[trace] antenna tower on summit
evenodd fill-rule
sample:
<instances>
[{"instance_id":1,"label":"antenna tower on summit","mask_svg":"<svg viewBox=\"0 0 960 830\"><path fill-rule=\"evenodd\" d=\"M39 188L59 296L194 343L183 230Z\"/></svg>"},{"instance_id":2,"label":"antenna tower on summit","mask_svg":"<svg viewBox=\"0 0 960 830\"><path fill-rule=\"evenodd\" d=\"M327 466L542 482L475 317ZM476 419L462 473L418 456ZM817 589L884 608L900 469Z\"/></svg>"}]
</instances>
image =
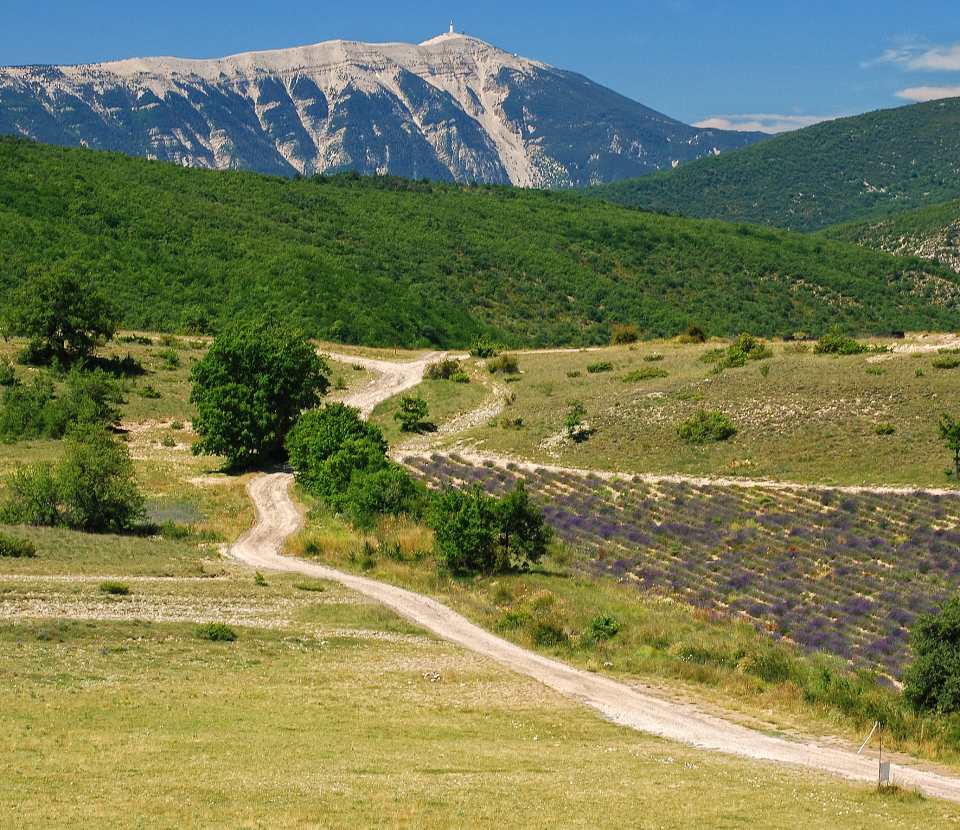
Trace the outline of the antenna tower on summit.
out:
<instances>
[{"instance_id":1,"label":"antenna tower on summit","mask_svg":"<svg viewBox=\"0 0 960 830\"><path fill-rule=\"evenodd\" d=\"M451 18L449 30L449 34L455 34L454 22Z\"/></svg>"}]
</instances>

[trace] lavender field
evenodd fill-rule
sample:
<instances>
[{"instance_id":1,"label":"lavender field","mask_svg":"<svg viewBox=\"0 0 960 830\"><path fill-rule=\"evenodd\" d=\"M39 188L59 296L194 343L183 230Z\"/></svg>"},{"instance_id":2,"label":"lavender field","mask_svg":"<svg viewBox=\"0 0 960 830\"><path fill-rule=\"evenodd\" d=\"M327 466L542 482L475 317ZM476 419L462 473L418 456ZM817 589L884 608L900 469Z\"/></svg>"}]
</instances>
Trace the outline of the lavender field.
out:
<instances>
[{"instance_id":1,"label":"lavender field","mask_svg":"<svg viewBox=\"0 0 960 830\"><path fill-rule=\"evenodd\" d=\"M541 469L534 471L474 465L453 455L406 459L406 464L434 485L481 486L491 493L502 493L521 478L542 506L559 539L580 553L576 565L596 575L635 584L638 590L663 593L704 608L747 618L776 638L786 638L811 651L828 651L848 659L855 666L876 669L898 677L908 658L909 629L917 615L929 611L953 593L960 582L960 496L851 494L835 491L772 492L749 488L646 483L625 477L614 481Z\"/></svg>"}]
</instances>

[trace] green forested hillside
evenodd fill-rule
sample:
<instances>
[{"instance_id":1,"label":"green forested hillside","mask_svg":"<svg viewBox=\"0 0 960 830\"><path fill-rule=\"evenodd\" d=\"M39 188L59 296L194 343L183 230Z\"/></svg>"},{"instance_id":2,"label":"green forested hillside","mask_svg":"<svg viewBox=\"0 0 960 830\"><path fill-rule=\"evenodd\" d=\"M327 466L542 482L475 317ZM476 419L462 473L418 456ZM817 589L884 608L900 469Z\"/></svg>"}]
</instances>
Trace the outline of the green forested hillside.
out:
<instances>
[{"instance_id":1,"label":"green forested hillside","mask_svg":"<svg viewBox=\"0 0 960 830\"><path fill-rule=\"evenodd\" d=\"M897 214L889 217L835 226L824 231L824 236L838 240L856 243L867 247L900 255L915 256L939 262L960 273L960 200Z\"/></svg>"},{"instance_id":2,"label":"green forested hillside","mask_svg":"<svg viewBox=\"0 0 960 830\"><path fill-rule=\"evenodd\" d=\"M591 193L620 204L689 216L748 222L806 231L869 216L911 209L960 197L960 97L876 112L814 125L737 151L691 163L673 171L595 188Z\"/></svg>"},{"instance_id":3,"label":"green forested hillside","mask_svg":"<svg viewBox=\"0 0 960 830\"><path fill-rule=\"evenodd\" d=\"M374 344L462 346L483 332L512 345L587 344L607 340L613 322L635 323L648 335L671 335L696 322L715 334L820 332L837 323L859 332L960 327L959 278L949 270L915 260L901 260L850 245L767 229L681 219L624 209L579 195L349 177L296 181L250 174L201 171L121 156L0 139L0 301L32 271L65 261L90 271L120 306L126 327L173 329L206 316L214 321L263 314L289 317L315 336Z\"/></svg>"}]
</instances>

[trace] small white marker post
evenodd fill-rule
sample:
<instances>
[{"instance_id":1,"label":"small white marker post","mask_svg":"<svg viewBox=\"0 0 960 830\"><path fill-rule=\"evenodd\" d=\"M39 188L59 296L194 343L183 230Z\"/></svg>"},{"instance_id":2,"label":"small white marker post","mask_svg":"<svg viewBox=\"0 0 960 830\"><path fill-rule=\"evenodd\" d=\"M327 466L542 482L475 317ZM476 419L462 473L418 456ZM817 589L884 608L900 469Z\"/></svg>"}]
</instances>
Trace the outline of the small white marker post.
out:
<instances>
[{"instance_id":1,"label":"small white marker post","mask_svg":"<svg viewBox=\"0 0 960 830\"><path fill-rule=\"evenodd\" d=\"M868 744L875 733L879 732L879 756L878 779L878 786L890 785L892 781L891 772L891 763L883 761L882 755L883 749L883 729L881 721L876 721L870 732L859 749L857 755L861 754Z\"/></svg>"}]
</instances>

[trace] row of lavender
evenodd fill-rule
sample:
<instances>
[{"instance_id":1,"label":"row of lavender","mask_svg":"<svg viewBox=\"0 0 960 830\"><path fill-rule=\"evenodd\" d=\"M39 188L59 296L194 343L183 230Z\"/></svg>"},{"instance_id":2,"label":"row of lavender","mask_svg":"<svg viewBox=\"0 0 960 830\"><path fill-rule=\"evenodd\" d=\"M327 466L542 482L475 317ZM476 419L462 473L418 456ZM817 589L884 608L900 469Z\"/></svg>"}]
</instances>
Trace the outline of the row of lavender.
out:
<instances>
[{"instance_id":1,"label":"row of lavender","mask_svg":"<svg viewBox=\"0 0 960 830\"><path fill-rule=\"evenodd\" d=\"M669 483L650 484L625 478L611 481L571 473L474 465L454 455L407 459L407 464L434 485L479 485L491 493L503 493L522 477L561 540L585 554L583 561L591 572L634 582L641 589L659 591L703 607L747 617L776 637L786 637L809 649L833 652L856 664L899 675L907 659L909 630L917 615L933 609L954 591L960 581L960 496L912 495L856 494L812 489L792 492Z\"/></svg>"}]
</instances>

